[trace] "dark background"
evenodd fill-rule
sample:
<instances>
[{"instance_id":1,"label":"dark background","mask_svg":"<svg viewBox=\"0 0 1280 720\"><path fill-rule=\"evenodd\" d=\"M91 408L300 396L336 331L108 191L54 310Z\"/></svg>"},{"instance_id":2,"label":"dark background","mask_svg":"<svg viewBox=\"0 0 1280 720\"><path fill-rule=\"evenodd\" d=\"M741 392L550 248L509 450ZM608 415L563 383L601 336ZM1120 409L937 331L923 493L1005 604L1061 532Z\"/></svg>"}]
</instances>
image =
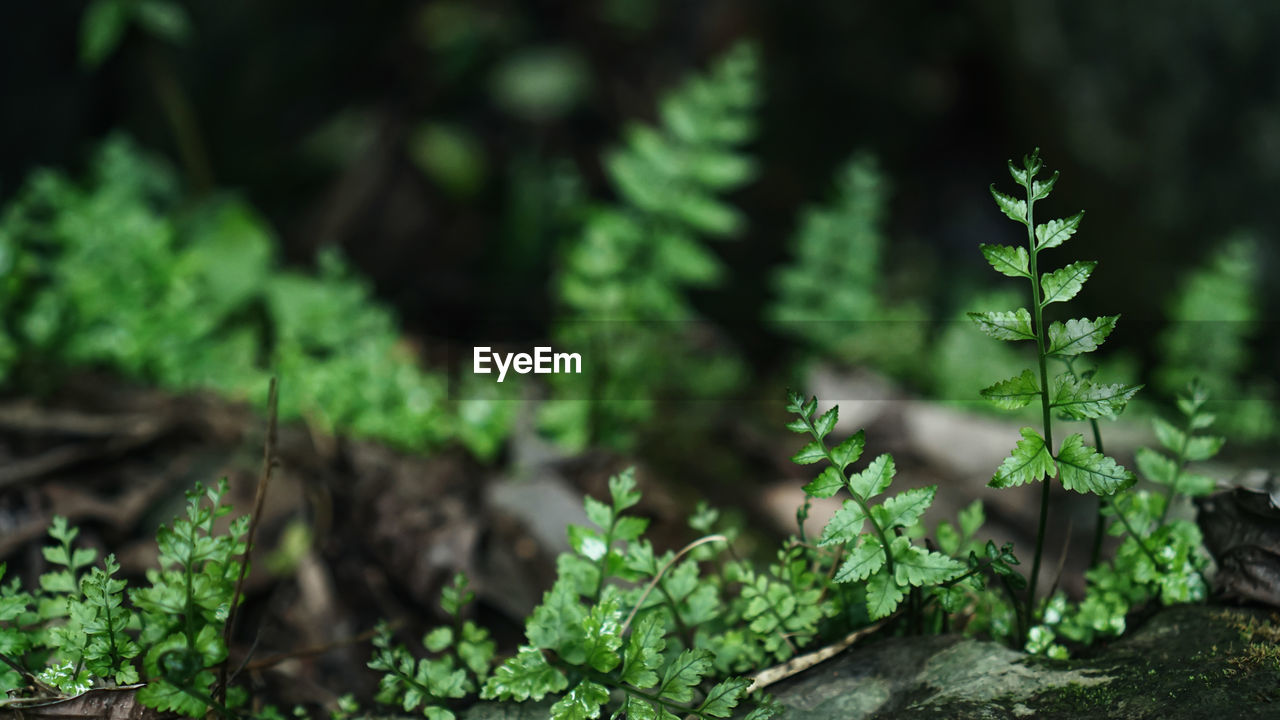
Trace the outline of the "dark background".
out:
<instances>
[{"instance_id":1,"label":"dark background","mask_svg":"<svg viewBox=\"0 0 1280 720\"><path fill-rule=\"evenodd\" d=\"M1039 146L1050 167L1064 172L1048 212L1089 211L1071 255L1104 261L1078 305L1084 313L1124 311L1127 330L1115 339L1151 363L1152 338L1174 281L1234 229L1256 230L1271 275L1280 204L1272 201L1280 169L1280 5L1242 0L1197 3L1080 1L854 2L463 1L230 0L186 2L194 30L186 43L172 46L132 29L117 52L94 71L77 62L82 2L0 3L0 133L0 201L10 196L34 166L82 167L96 141L120 129L183 165L155 87L169 76L184 90L209 163L209 186L240 191L274 223L286 260L306 264L321 245L339 245L396 308L411 333L460 345L477 338L544 338L552 314L548 278L565 231L540 213L538 192L569 167L592 197L609 195L598 160L628 120L653 118L655 97L741 38L755 38L763 50L766 89L759 138L760 178L733 198L751 221L743 238L714 246L729 266L732 282L694 297L702 311L728 329L758 369L779 363L784 348L761 322L773 268L785 260L798 209L828 196L833 171L856 149L877 154L893 186L887 260L942 318L952 314L950 282L995 283L975 246L1014 237L1016 230L991 207L987 184L1009 185L1003 162ZM446 179L423 170L413 149L427 126L445 128L464 141L463 158ZM525 70L552 84L552 102L521 106L501 84ZM1262 370L1276 366L1277 332L1267 331L1256 349ZM1267 282L1266 318L1278 310L1275 285Z\"/></svg>"}]
</instances>

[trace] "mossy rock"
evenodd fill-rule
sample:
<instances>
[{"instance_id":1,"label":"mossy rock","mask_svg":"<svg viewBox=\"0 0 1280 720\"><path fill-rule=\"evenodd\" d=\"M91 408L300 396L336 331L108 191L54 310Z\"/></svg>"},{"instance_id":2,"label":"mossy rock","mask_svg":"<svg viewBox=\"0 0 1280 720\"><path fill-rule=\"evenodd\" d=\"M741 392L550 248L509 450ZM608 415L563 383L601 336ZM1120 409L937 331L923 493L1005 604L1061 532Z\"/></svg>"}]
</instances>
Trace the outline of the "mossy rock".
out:
<instances>
[{"instance_id":1,"label":"mossy rock","mask_svg":"<svg viewBox=\"0 0 1280 720\"><path fill-rule=\"evenodd\" d=\"M1129 636L1085 656L1066 661L1030 657L997 644L950 636L888 639L847 653L770 689L786 708L781 720L854 720L875 718L960 720L984 718L1156 718L1172 720L1213 717L1225 711L1233 718L1280 718L1280 617L1249 610L1188 606L1163 610Z\"/></svg>"}]
</instances>

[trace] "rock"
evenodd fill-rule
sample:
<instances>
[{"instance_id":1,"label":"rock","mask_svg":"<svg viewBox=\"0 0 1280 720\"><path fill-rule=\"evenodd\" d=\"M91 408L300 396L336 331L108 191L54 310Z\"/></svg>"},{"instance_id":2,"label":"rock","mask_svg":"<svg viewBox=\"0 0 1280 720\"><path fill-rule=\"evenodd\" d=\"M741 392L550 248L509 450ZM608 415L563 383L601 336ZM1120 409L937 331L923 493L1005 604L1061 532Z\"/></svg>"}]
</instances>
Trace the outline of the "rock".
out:
<instances>
[{"instance_id":1,"label":"rock","mask_svg":"<svg viewBox=\"0 0 1280 720\"><path fill-rule=\"evenodd\" d=\"M1257 611L1187 606L1163 610L1130 636L1097 651L1092 656L1063 661L1034 658L993 643L952 636L891 638L847 653L770 689L786 709L778 720L854 720L868 718L975 720L981 718L1155 718L1170 720L1213 717L1228 710L1232 718L1280 718L1280 616L1269 617Z\"/></svg>"}]
</instances>

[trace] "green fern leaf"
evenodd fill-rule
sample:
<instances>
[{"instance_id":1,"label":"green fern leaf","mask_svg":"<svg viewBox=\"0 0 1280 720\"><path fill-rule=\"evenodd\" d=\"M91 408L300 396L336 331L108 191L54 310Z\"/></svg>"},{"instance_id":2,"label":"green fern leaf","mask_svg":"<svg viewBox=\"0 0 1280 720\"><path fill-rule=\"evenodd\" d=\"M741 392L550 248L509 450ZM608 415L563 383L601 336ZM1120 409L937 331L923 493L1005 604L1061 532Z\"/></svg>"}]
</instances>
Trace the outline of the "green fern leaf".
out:
<instances>
[{"instance_id":1,"label":"green fern leaf","mask_svg":"<svg viewBox=\"0 0 1280 720\"><path fill-rule=\"evenodd\" d=\"M1020 246L1011 246L988 244L981 244L981 251L993 268L998 272L1010 277L1019 277L1030 278L1029 265L1029 255L1026 249Z\"/></svg>"},{"instance_id":2,"label":"green fern leaf","mask_svg":"<svg viewBox=\"0 0 1280 720\"><path fill-rule=\"evenodd\" d=\"M667 667L658 694L664 699L682 703L689 702L693 696L693 690L712 669L711 654L708 650L685 649Z\"/></svg>"},{"instance_id":3,"label":"green fern leaf","mask_svg":"<svg viewBox=\"0 0 1280 720\"><path fill-rule=\"evenodd\" d=\"M998 407L1009 410L1017 409L1025 406L1040 396L1040 389L1034 373L1029 369L1025 369L1019 376L996 383L980 392L982 396Z\"/></svg>"},{"instance_id":4,"label":"green fern leaf","mask_svg":"<svg viewBox=\"0 0 1280 720\"><path fill-rule=\"evenodd\" d=\"M751 679L743 677L734 677L719 683L710 690L702 704L697 708L697 713L704 717L709 716L721 718L729 718L748 688L752 683Z\"/></svg>"},{"instance_id":5,"label":"green fern leaf","mask_svg":"<svg viewBox=\"0 0 1280 720\"><path fill-rule=\"evenodd\" d=\"M819 498L828 498L832 496L846 485L846 481L842 473L833 466L829 466L822 471L817 478L804 486L804 491L811 496Z\"/></svg>"},{"instance_id":6,"label":"green fern leaf","mask_svg":"<svg viewBox=\"0 0 1280 720\"><path fill-rule=\"evenodd\" d=\"M1030 427L1021 428L1022 439L1016 445L1009 458L1005 459L988 485L994 488L1004 488L1022 485L1056 475L1056 466L1042 436Z\"/></svg>"},{"instance_id":7,"label":"green fern leaf","mask_svg":"<svg viewBox=\"0 0 1280 720\"><path fill-rule=\"evenodd\" d=\"M1056 408L1071 418L1079 420L1106 417L1114 417L1122 412L1130 399L1140 390L1142 386L1117 384L1107 385L1099 385L1069 374L1065 374L1056 378L1054 390L1051 395L1051 407Z\"/></svg>"},{"instance_id":8,"label":"green fern leaf","mask_svg":"<svg viewBox=\"0 0 1280 720\"><path fill-rule=\"evenodd\" d=\"M1072 434L1064 440L1057 456L1061 482L1066 489L1082 493L1109 495L1132 486L1136 480L1133 474L1110 458L1085 445L1082 434Z\"/></svg>"},{"instance_id":9,"label":"green fern leaf","mask_svg":"<svg viewBox=\"0 0 1280 720\"><path fill-rule=\"evenodd\" d=\"M859 459L865 447L865 434L864 430L860 430L833 448L831 452L831 462L842 472L851 464Z\"/></svg>"},{"instance_id":10,"label":"green fern leaf","mask_svg":"<svg viewBox=\"0 0 1280 720\"><path fill-rule=\"evenodd\" d=\"M1045 353L1050 356L1061 357L1078 355L1096 350L1105 340L1114 329L1119 316L1111 316L1099 317L1093 320L1083 319L1071 319L1065 323L1053 322L1048 329L1049 346Z\"/></svg>"},{"instance_id":11,"label":"green fern leaf","mask_svg":"<svg viewBox=\"0 0 1280 720\"><path fill-rule=\"evenodd\" d=\"M552 720L589 720L599 717L602 706L609 700L609 691L603 686L590 681L583 681L572 690L551 706L550 710Z\"/></svg>"},{"instance_id":12,"label":"green fern leaf","mask_svg":"<svg viewBox=\"0 0 1280 720\"><path fill-rule=\"evenodd\" d=\"M894 460L890 454L882 454L875 459L862 471L851 476L848 483L849 488L852 493L865 501L883 492L891 484L896 472Z\"/></svg>"},{"instance_id":13,"label":"green fern leaf","mask_svg":"<svg viewBox=\"0 0 1280 720\"><path fill-rule=\"evenodd\" d=\"M846 500L843 505L833 516L824 528L818 543L819 548L838 543L842 544L853 541L861 532L867 518L861 506L854 500Z\"/></svg>"},{"instance_id":14,"label":"green fern leaf","mask_svg":"<svg viewBox=\"0 0 1280 720\"><path fill-rule=\"evenodd\" d=\"M885 565L885 552L877 539L871 536L863 535L850 553L833 579L837 583L862 581L880 570Z\"/></svg>"},{"instance_id":15,"label":"green fern leaf","mask_svg":"<svg viewBox=\"0 0 1280 720\"><path fill-rule=\"evenodd\" d=\"M1085 212L1081 211L1065 219L1056 219L1037 226L1036 231L1037 244L1036 249L1038 251L1060 246L1075 234Z\"/></svg>"},{"instance_id":16,"label":"green fern leaf","mask_svg":"<svg viewBox=\"0 0 1280 720\"><path fill-rule=\"evenodd\" d=\"M888 498L881 504L871 508L871 512L879 527L886 532L898 527L908 528L915 524L932 503L937 491L937 485L903 491L895 496Z\"/></svg>"},{"instance_id":17,"label":"green fern leaf","mask_svg":"<svg viewBox=\"0 0 1280 720\"><path fill-rule=\"evenodd\" d=\"M1051 273L1044 274L1041 278L1042 296L1041 306L1043 307L1055 302L1064 302L1073 298L1083 287L1097 265L1097 261L1081 261L1070 264Z\"/></svg>"},{"instance_id":18,"label":"green fern leaf","mask_svg":"<svg viewBox=\"0 0 1280 720\"><path fill-rule=\"evenodd\" d=\"M568 685L568 680L562 672L549 664L541 651L531 647L522 647L517 654L498 667L485 685L481 695L483 699L511 700L522 702L531 699L537 701L549 694L563 691Z\"/></svg>"},{"instance_id":19,"label":"green fern leaf","mask_svg":"<svg viewBox=\"0 0 1280 720\"><path fill-rule=\"evenodd\" d=\"M1036 340L1036 336L1031 326L1031 316L1025 308L1020 308L1015 311L995 312L967 313L980 330L989 336L1001 340L1013 341L1024 340Z\"/></svg>"},{"instance_id":20,"label":"green fern leaf","mask_svg":"<svg viewBox=\"0 0 1280 720\"><path fill-rule=\"evenodd\" d=\"M1012 197L999 192L992 184L990 191L997 204L1002 212L1011 219L1024 225L1027 225L1027 206L1025 200L1016 199Z\"/></svg>"},{"instance_id":21,"label":"green fern leaf","mask_svg":"<svg viewBox=\"0 0 1280 720\"><path fill-rule=\"evenodd\" d=\"M868 612L872 620L877 620L891 615L905 596L904 592L887 572L881 571L872 576L867 583L866 590L866 599Z\"/></svg>"}]
</instances>

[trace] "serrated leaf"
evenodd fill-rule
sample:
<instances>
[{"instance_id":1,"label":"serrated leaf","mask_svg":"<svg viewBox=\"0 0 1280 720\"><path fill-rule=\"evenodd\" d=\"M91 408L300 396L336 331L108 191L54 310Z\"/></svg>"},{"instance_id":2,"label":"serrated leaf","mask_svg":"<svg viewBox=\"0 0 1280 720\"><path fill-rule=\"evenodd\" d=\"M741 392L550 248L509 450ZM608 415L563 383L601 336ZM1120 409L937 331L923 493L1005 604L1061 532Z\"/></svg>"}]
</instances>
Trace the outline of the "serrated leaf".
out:
<instances>
[{"instance_id":1,"label":"serrated leaf","mask_svg":"<svg viewBox=\"0 0 1280 720\"><path fill-rule=\"evenodd\" d=\"M824 528L818 543L819 547L840 543L852 542L861 532L865 522L866 516L860 505L854 500L846 500L843 505L833 516Z\"/></svg>"},{"instance_id":2,"label":"serrated leaf","mask_svg":"<svg viewBox=\"0 0 1280 720\"><path fill-rule=\"evenodd\" d=\"M1055 170L1051 177L1046 182L1037 181L1033 181L1031 190L1033 199L1038 201L1047 197L1051 192L1059 176L1059 172Z\"/></svg>"},{"instance_id":3,"label":"serrated leaf","mask_svg":"<svg viewBox=\"0 0 1280 720\"><path fill-rule=\"evenodd\" d=\"M1136 480L1133 474L1110 458L1085 445L1082 434L1072 434L1064 440L1057 456L1057 460L1060 471L1060 480L1066 489L1082 493L1109 495L1132 486Z\"/></svg>"},{"instance_id":4,"label":"serrated leaf","mask_svg":"<svg viewBox=\"0 0 1280 720\"><path fill-rule=\"evenodd\" d=\"M999 192L993 185L990 188L991 194L1002 212L1011 219L1024 225L1027 225L1027 208L1026 201L1017 199Z\"/></svg>"},{"instance_id":5,"label":"serrated leaf","mask_svg":"<svg viewBox=\"0 0 1280 720\"><path fill-rule=\"evenodd\" d=\"M1117 384L1107 385L1099 385L1087 380L1076 378L1068 373L1058 377L1055 381L1055 387L1051 396L1051 406L1058 409L1068 416L1076 420L1116 416L1122 412L1130 399L1140 390L1142 386Z\"/></svg>"},{"instance_id":6,"label":"serrated leaf","mask_svg":"<svg viewBox=\"0 0 1280 720\"><path fill-rule=\"evenodd\" d=\"M829 466L815 479L803 487L804 491L811 496L819 498L829 498L845 486L845 477L833 466Z\"/></svg>"},{"instance_id":7,"label":"serrated leaf","mask_svg":"<svg viewBox=\"0 0 1280 720\"><path fill-rule=\"evenodd\" d=\"M1056 467L1043 438L1033 428L1025 427L1020 430L1023 439L1017 443L1009 458L1005 459L987 486L995 488L1004 488L1022 485L1056 475Z\"/></svg>"},{"instance_id":8,"label":"serrated leaf","mask_svg":"<svg viewBox=\"0 0 1280 720\"><path fill-rule=\"evenodd\" d=\"M549 664L539 650L528 647L521 647L515 657L510 658L498 667L485 685L480 697L484 699L513 700L519 702L530 700L541 700L546 694L563 691L568 685L567 679L562 672Z\"/></svg>"},{"instance_id":9,"label":"serrated leaf","mask_svg":"<svg viewBox=\"0 0 1280 720\"><path fill-rule=\"evenodd\" d=\"M822 442L815 440L809 442L798 452L791 459L793 463L804 465L818 462L827 458L825 447Z\"/></svg>"},{"instance_id":10,"label":"serrated leaf","mask_svg":"<svg viewBox=\"0 0 1280 720\"><path fill-rule=\"evenodd\" d=\"M873 460L864 470L851 476L848 485L852 493L864 500L868 500L884 491L891 483L896 471L894 460L890 454L882 454Z\"/></svg>"},{"instance_id":11,"label":"serrated leaf","mask_svg":"<svg viewBox=\"0 0 1280 720\"><path fill-rule=\"evenodd\" d=\"M871 512L880 528L887 532L896 527L910 527L915 524L932 503L938 487L934 485L905 491L887 499L881 504L871 508Z\"/></svg>"},{"instance_id":12,"label":"serrated leaf","mask_svg":"<svg viewBox=\"0 0 1280 720\"><path fill-rule=\"evenodd\" d=\"M885 553L877 538L868 536L863 536L844 562L833 578L834 582L840 583L861 581L879 571L885 564Z\"/></svg>"},{"instance_id":13,"label":"serrated leaf","mask_svg":"<svg viewBox=\"0 0 1280 720\"><path fill-rule=\"evenodd\" d=\"M1010 277L1020 277L1029 278L1029 255L1026 249L1020 246L1012 246L989 244L981 244L981 251L990 264L997 272Z\"/></svg>"},{"instance_id":14,"label":"serrated leaf","mask_svg":"<svg viewBox=\"0 0 1280 720\"><path fill-rule=\"evenodd\" d=\"M979 392L982 396L998 407L1008 410L1018 409L1027 405L1040 395L1040 389L1035 374L1029 369L1025 369L1019 376L998 382Z\"/></svg>"},{"instance_id":15,"label":"serrated leaf","mask_svg":"<svg viewBox=\"0 0 1280 720\"><path fill-rule=\"evenodd\" d=\"M550 713L552 720L590 720L599 716L602 706L609 700L609 692L605 687L590 681L583 681L572 690L551 706Z\"/></svg>"},{"instance_id":16,"label":"serrated leaf","mask_svg":"<svg viewBox=\"0 0 1280 720\"><path fill-rule=\"evenodd\" d=\"M665 718L660 718L657 710L648 701L629 695L624 698L622 705L612 718L624 717L628 720L665 720Z\"/></svg>"},{"instance_id":17,"label":"serrated leaf","mask_svg":"<svg viewBox=\"0 0 1280 720\"><path fill-rule=\"evenodd\" d=\"M872 620L881 619L892 614L904 597L904 592L887 572L881 571L871 576L866 586L866 602L869 615Z\"/></svg>"},{"instance_id":18,"label":"serrated leaf","mask_svg":"<svg viewBox=\"0 0 1280 720\"><path fill-rule=\"evenodd\" d=\"M1044 307L1055 302L1065 302L1074 297L1081 289L1097 265L1097 261L1081 261L1070 264L1051 273L1043 274L1041 278L1042 295L1041 306Z\"/></svg>"},{"instance_id":19,"label":"serrated leaf","mask_svg":"<svg viewBox=\"0 0 1280 720\"><path fill-rule=\"evenodd\" d=\"M996 339L1009 341L1030 340L1035 340L1036 336L1031 325L1031 316L1025 308L1020 308L1015 311L972 312L966 313L983 333Z\"/></svg>"},{"instance_id":20,"label":"serrated leaf","mask_svg":"<svg viewBox=\"0 0 1280 720\"><path fill-rule=\"evenodd\" d=\"M893 547L895 582L900 585L908 585L916 587L939 584L958 576L968 570L966 565L943 554L929 551L925 549L911 544L908 538L900 536L893 541Z\"/></svg>"},{"instance_id":21,"label":"serrated leaf","mask_svg":"<svg viewBox=\"0 0 1280 720\"><path fill-rule=\"evenodd\" d=\"M1085 212L1081 211L1065 219L1056 219L1037 226L1036 231L1037 244L1036 251L1059 246L1075 234Z\"/></svg>"},{"instance_id":22,"label":"serrated leaf","mask_svg":"<svg viewBox=\"0 0 1280 720\"><path fill-rule=\"evenodd\" d=\"M667 666L658 693L663 699L686 704L693 698L693 690L712 669L711 656L710 651L699 649L686 649L673 661Z\"/></svg>"},{"instance_id":23,"label":"serrated leaf","mask_svg":"<svg viewBox=\"0 0 1280 720\"><path fill-rule=\"evenodd\" d=\"M865 434L864 430L859 431L836 446L831 451L831 458L835 466L843 471L851 464L859 459L865 447Z\"/></svg>"},{"instance_id":24,"label":"serrated leaf","mask_svg":"<svg viewBox=\"0 0 1280 720\"><path fill-rule=\"evenodd\" d=\"M1178 475L1179 469L1175 461L1156 451L1145 447L1137 449L1135 456L1138 469L1146 479L1159 484L1168 486L1173 484Z\"/></svg>"},{"instance_id":25,"label":"serrated leaf","mask_svg":"<svg viewBox=\"0 0 1280 720\"><path fill-rule=\"evenodd\" d=\"M745 692L752 683L751 679L744 677L734 677L721 682L711 689L698 709L699 715L723 718L729 718Z\"/></svg>"},{"instance_id":26,"label":"serrated leaf","mask_svg":"<svg viewBox=\"0 0 1280 720\"><path fill-rule=\"evenodd\" d=\"M814 424L818 438L825 438L835 426L838 420L838 406L834 406L819 417Z\"/></svg>"},{"instance_id":27,"label":"serrated leaf","mask_svg":"<svg viewBox=\"0 0 1280 720\"><path fill-rule=\"evenodd\" d=\"M803 418L796 418L786 423L786 428L797 433L808 433L808 424Z\"/></svg>"},{"instance_id":28,"label":"serrated leaf","mask_svg":"<svg viewBox=\"0 0 1280 720\"><path fill-rule=\"evenodd\" d=\"M657 612L650 612L642 617L636 624L628 640L624 658L622 681L640 689L646 689L658 684L659 677L654 671L662 665L663 659L662 653L666 646L665 636L665 626L662 616Z\"/></svg>"},{"instance_id":29,"label":"serrated leaf","mask_svg":"<svg viewBox=\"0 0 1280 720\"><path fill-rule=\"evenodd\" d=\"M1048 333L1049 339L1049 347L1046 354L1050 356L1072 356L1096 350L1105 340L1114 329L1119 316L1105 316L1090 320L1081 318L1069 320L1065 323L1055 322L1050 325Z\"/></svg>"}]
</instances>

